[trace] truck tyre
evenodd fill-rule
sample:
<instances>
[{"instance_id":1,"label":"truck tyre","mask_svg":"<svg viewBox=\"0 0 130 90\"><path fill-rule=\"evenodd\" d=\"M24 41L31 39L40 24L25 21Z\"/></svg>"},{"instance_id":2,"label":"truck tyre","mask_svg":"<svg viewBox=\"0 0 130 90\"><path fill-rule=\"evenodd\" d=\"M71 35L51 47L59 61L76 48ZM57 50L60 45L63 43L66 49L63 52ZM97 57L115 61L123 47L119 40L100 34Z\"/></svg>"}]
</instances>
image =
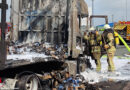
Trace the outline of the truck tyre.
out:
<instances>
[{"instance_id":1,"label":"truck tyre","mask_svg":"<svg viewBox=\"0 0 130 90\"><path fill-rule=\"evenodd\" d=\"M16 88L19 88L21 90L38 90L39 88L39 82L38 78L33 75L27 75L23 76L19 79L17 83Z\"/></svg>"}]
</instances>

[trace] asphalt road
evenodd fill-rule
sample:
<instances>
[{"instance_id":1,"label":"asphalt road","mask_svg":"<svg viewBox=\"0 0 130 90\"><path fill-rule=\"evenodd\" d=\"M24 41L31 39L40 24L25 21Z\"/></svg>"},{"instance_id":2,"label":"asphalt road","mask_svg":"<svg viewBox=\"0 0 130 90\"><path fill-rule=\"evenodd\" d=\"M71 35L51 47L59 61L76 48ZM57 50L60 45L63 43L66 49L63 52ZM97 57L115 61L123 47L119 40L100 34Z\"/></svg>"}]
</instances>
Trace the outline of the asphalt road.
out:
<instances>
[{"instance_id":1,"label":"asphalt road","mask_svg":"<svg viewBox=\"0 0 130 90\"><path fill-rule=\"evenodd\" d=\"M97 85L94 85L99 88L98 90L130 90L130 81L119 81L119 82L113 82L113 81L109 81L109 82L102 82L97 84ZM97 89L96 90L97 90Z\"/></svg>"},{"instance_id":2,"label":"asphalt road","mask_svg":"<svg viewBox=\"0 0 130 90\"><path fill-rule=\"evenodd\" d=\"M130 54L130 52L128 52L128 51L124 45L121 45L117 46L115 57L116 56L124 56L124 54ZM130 46L130 45L129 44L129 46Z\"/></svg>"}]
</instances>

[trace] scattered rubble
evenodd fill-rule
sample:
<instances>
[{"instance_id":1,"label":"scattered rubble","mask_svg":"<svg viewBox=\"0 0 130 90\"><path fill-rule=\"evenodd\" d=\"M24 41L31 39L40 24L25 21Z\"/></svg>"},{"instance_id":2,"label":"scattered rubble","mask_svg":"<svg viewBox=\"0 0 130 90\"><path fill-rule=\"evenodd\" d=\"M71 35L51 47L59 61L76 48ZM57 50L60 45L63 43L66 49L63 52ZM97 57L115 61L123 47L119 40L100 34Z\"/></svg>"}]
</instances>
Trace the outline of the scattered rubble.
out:
<instances>
[{"instance_id":1,"label":"scattered rubble","mask_svg":"<svg viewBox=\"0 0 130 90\"><path fill-rule=\"evenodd\" d=\"M37 43L27 44L23 44L19 45L12 43L9 45L8 50L8 57L6 58L10 59L12 58L14 60L13 56L14 57L17 55L19 55L17 58L14 59L20 59L20 57L19 57L20 55L23 56L22 58L29 59L37 57L44 57L42 58L50 57L54 57L56 59L60 59L62 60L66 57L67 53L66 55L67 50L65 46L62 47L54 46L51 45L46 43L47 44L41 44L43 43L35 42Z\"/></svg>"},{"instance_id":2,"label":"scattered rubble","mask_svg":"<svg viewBox=\"0 0 130 90\"><path fill-rule=\"evenodd\" d=\"M1 77L8 77L10 81L11 79L9 78L14 78L15 76L15 88L30 88L28 87L24 87L26 86L20 83L25 83L30 82L25 80L34 80L31 78L36 78L36 80L41 81L37 84L39 85L39 83L41 87L36 87L39 88L45 88L45 90L63 90L65 89L70 90L68 89L77 90L119 90L120 88L124 88L124 90L129 87L129 83L128 83L124 81L117 82L113 77L109 77L108 74L98 73L93 70L87 70L76 76L72 75L73 71L74 70L76 70L76 68L70 71L69 72L71 73L68 73L67 66L70 65L66 62L64 60L67 54L67 50L64 45L61 49L57 46L53 46L47 43L45 44L40 43L36 42L37 43L27 44L21 44L21 45L16 43L9 46L8 53L8 59L6 63L6 66L4 70L0 72L2 72ZM72 64L69 66L76 67L75 62L71 61ZM115 87L116 84L120 85L124 85L123 86L116 88ZM2 88L8 88L6 86ZM30 71L28 72L23 72L25 71ZM21 72L25 74L20 74ZM32 73L34 72L38 74L36 74ZM121 83L124 82L125 82L125 84ZM127 64L129 65L129 61ZM118 76L114 76L117 77L118 79ZM14 72L9 72L12 71Z\"/></svg>"},{"instance_id":3,"label":"scattered rubble","mask_svg":"<svg viewBox=\"0 0 130 90\"><path fill-rule=\"evenodd\" d=\"M49 44L44 44L37 42L36 43L28 44L23 44L11 43L8 48L8 60L6 61L6 65L4 70L0 70L1 74L0 73L0 77L5 77L10 79L6 79L4 80L9 80L9 82L13 82L11 80L15 77L15 79L13 79L17 82L14 82L16 84L13 84L14 88L23 88L23 90L27 88L32 88L30 87L25 87L25 83L30 82L26 80L35 80L33 79L31 78L35 78L37 79L36 80L41 81L37 84L40 84L41 87L37 87L40 88L47 88L44 90L50 89L57 90L62 90L67 89L67 90L71 89L78 90L96 90L96 87L87 83L82 75L78 75L74 76L67 72L67 63L65 63L64 59L66 58L67 54L67 50L65 46L62 46L62 48L57 46L53 46ZM4 85L3 89L8 88L10 88L5 85L9 85L8 84ZM25 71L29 71L30 72L25 72ZM9 87L12 89L12 86ZM35 74L36 72L38 74ZM33 73L34 71L35 73ZM39 77L37 78L35 77Z\"/></svg>"},{"instance_id":4,"label":"scattered rubble","mask_svg":"<svg viewBox=\"0 0 130 90\"><path fill-rule=\"evenodd\" d=\"M79 75L74 76L76 77L70 75L68 72L64 72L54 71L56 72L46 73L42 75L40 74L36 74L32 73L31 75L26 75L22 76L23 73L22 73L18 75L17 76L14 83L12 80L13 79L6 79L4 82L3 80L4 84L3 82L4 86L0 89L6 89L4 88L13 89L15 88L19 89L20 87L20 90L29 90L27 89L31 90L28 88L32 88L30 87L28 82L33 78L34 78L40 82L38 82L36 83L40 86L36 88L36 87L34 88L44 90L98 90L98 87L94 85L89 84L86 82L84 80L83 76ZM26 85L28 84L28 86L24 86ZM37 85L35 85L33 84L35 87ZM7 85L9 84L10 86ZM31 73L30 71L29 73ZM12 87L13 86L15 87Z\"/></svg>"}]
</instances>

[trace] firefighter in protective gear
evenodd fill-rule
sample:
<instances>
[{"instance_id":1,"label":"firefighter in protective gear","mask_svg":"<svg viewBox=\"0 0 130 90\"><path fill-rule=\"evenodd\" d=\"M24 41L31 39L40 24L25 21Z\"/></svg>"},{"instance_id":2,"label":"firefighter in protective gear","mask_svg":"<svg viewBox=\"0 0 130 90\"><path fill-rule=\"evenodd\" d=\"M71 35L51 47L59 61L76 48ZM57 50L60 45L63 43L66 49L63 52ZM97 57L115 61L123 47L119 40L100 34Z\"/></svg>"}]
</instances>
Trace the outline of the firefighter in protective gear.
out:
<instances>
[{"instance_id":1,"label":"firefighter in protective gear","mask_svg":"<svg viewBox=\"0 0 130 90\"><path fill-rule=\"evenodd\" d=\"M84 40L88 40L88 36L86 32L84 32L84 38L83 36Z\"/></svg>"},{"instance_id":2,"label":"firefighter in protective gear","mask_svg":"<svg viewBox=\"0 0 130 90\"><path fill-rule=\"evenodd\" d=\"M83 41L85 43L85 47L84 54L88 56L89 56L89 51L88 53L89 49L89 45L88 40L89 38L86 32L84 32Z\"/></svg>"},{"instance_id":3,"label":"firefighter in protective gear","mask_svg":"<svg viewBox=\"0 0 130 90\"><path fill-rule=\"evenodd\" d=\"M104 47L107 53L107 57L108 67L108 71L113 72L115 71L115 68L113 60L115 53L116 49L114 44L115 44L114 36L114 32L113 31L107 23L104 27L105 31L104 29L103 35L104 43Z\"/></svg>"},{"instance_id":4,"label":"firefighter in protective gear","mask_svg":"<svg viewBox=\"0 0 130 90\"><path fill-rule=\"evenodd\" d=\"M84 32L83 41L85 43L85 47L84 54L88 56L90 56L90 54L89 41L88 42L89 38L86 32ZM91 70L92 66L90 62L90 60L87 56L86 62L87 66L87 68L90 68Z\"/></svg>"},{"instance_id":5,"label":"firefighter in protective gear","mask_svg":"<svg viewBox=\"0 0 130 90\"><path fill-rule=\"evenodd\" d=\"M101 69L101 64L100 60L101 56L101 48L100 43L102 39L101 35L99 35L98 31L93 31L95 32L91 32L89 40L90 42L91 49L92 57L95 61L96 65L96 70L98 73Z\"/></svg>"}]
</instances>

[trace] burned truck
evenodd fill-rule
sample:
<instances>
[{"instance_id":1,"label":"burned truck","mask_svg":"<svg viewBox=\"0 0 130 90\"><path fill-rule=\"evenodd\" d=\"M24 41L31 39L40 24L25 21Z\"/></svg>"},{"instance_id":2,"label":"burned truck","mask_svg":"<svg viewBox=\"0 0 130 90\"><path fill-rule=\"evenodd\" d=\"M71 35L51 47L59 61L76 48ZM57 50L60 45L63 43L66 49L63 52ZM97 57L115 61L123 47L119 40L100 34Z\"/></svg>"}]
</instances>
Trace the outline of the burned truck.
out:
<instances>
[{"instance_id":1,"label":"burned truck","mask_svg":"<svg viewBox=\"0 0 130 90\"><path fill-rule=\"evenodd\" d=\"M81 26L82 18L86 18L86 23L88 19L88 7L84 0L11 0L11 22L12 28L10 34L10 40L14 42L20 43L20 45L15 45L18 46L13 48L18 48L23 47L27 45L31 45L26 48L30 48L34 43L35 45L31 48L36 48L32 50L34 50L40 53L43 52L50 54L49 57L45 58L38 58L34 61L28 62L24 60L20 60L12 62L11 60L6 60L9 62L6 62L7 66L2 70L0 70L1 74L0 77L10 78L14 78L15 76L15 87L24 88L23 90L25 89L30 90L32 84L32 82L34 86L38 87L36 83L40 83L39 78L43 80L44 81L45 80L43 76L52 77L54 73L52 74L47 75L43 72L51 72L53 71L59 74L58 71L62 71L66 69L73 75L79 72L80 66L79 60L84 59L82 56L83 52L83 47L81 29L80 31ZM42 47L48 43L50 47L48 48ZM63 52L55 52L58 51L58 50ZM38 43L38 47L36 47L37 45ZM58 77L59 78L55 78L56 79L60 78ZM60 48L61 50L58 49Z\"/></svg>"},{"instance_id":2,"label":"burned truck","mask_svg":"<svg viewBox=\"0 0 130 90\"><path fill-rule=\"evenodd\" d=\"M55 45L59 47L66 46L67 48L67 58L70 57L76 59L79 55L83 53L82 40L81 30L80 30L82 18L87 18L88 16L88 7L84 0L53 0L55 1L49 0L12 0L11 9L11 13L12 33L12 40L16 41L16 40L21 42L30 43L38 42L49 43L53 46L55 46Z\"/></svg>"},{"instance_id":3,"label":"burned truck","mask_svg":"<svg viewBox=\"0 0 130 90\"><path fill-rule=\"evenodd\" d=\"M84 0L53 0L55 1L47 0L18 0L16 1L12 0L11 16L12 30L12 40L18 40L21 42L31 43L32 42L39 42L44 41L42 42L47 42L53 45L60 45L58 46L65 44L68 46L68 54L74 58L78 58L77 57L79 54L76 48L79 45L82 49L81 40L81 33L80 29L81 25L81 18L89 17L88 16L88 9L87 5Z\"/></svg>"}]
</instances>

